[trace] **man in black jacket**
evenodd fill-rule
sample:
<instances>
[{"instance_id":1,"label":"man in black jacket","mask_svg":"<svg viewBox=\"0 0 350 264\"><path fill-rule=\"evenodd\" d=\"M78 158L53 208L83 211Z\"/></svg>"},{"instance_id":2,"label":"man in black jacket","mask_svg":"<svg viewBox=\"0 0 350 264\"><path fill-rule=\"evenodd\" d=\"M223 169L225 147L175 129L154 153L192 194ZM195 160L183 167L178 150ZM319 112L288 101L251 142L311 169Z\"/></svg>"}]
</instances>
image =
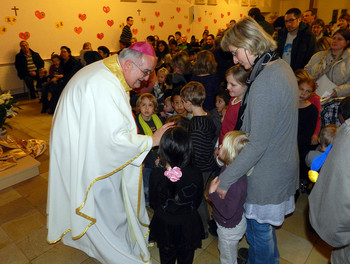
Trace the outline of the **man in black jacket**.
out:
<instances>
[{"instance_id":1,"label":"man in black jacket","mask_svg":"<svg viewBox=\"0 0 350 264\"><path fill-rule=\"evenodd\" d=\"M265 19L265 18L261 13L260 9L258 8L251 8L248 13L248 16L252 17L268 34L272 36L274 32L274 28L272 24L268 23Z\"/></svg>"},{"instance_id":2,"label":"man in black jacket","mask_svg":"<svg viewBox=\"0 0 350 264\"><path fill-rule=\"evenodd\" d=\"M24 80L30 92L30 98L32 99L36 98L34 85L34 81L37 78L39 69L44 67L44 62L38 53L30 49L27 41L21 41L20 44L21 51L16 55L15 62L15 66L17 70L18 76L20 79Z\"/></svg>"},{"instance_id":3,"label":"man in black jacket","mask_svg":"<svg viewBox=\"0 0 350 264\"><path fill-rule=\"evenodd\" d=\"M279 55L283 59L291 66L294 71L298 69L303 69L308 62L315 51L315 36L313 35L309 26L301 21L301 11L296 8L292 8L287 11L284 17L285 27L278 32L278 40L277 42L278 46L277 51Z\"/></svg>"}]
</instances>

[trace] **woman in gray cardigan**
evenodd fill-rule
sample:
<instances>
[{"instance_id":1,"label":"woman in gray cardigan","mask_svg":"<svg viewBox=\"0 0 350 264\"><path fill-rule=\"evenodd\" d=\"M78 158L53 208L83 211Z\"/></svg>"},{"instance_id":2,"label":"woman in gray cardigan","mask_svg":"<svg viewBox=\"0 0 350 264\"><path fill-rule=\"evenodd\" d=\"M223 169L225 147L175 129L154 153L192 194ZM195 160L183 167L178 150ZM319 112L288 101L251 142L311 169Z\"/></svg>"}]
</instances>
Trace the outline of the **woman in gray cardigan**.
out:
<instances>
[{"instance_id":1,"label":"woman in gray cardigan","mask_svg":"<svg viewBox=\"0 0 350 264\"><path fill-rule=\"evenodd\" d=\"M240 110L241 130L250 134L250 141L238 156L220 176L219 195L223 197L230 186L254 167L252 174L248 178L247 198L245 205L245 215L247 219L247 226L246 237L250 245L248 257L250 263L279 263L279 255L274 227L282 225L285 215L292 213L295 209L294 196L295 192L298 187L298 175L299 171L297 143L298 111L298 88L295 76L289 65L279 58L275 54L276 42L251 18L244 18L226 32L221 44L224 50L229 51L233 54L234 63L240 63L246 70L253 68L247 82L248 86L242 102ZM240 128L236 126L236 130Z\"/></svg>"}]
</instances>

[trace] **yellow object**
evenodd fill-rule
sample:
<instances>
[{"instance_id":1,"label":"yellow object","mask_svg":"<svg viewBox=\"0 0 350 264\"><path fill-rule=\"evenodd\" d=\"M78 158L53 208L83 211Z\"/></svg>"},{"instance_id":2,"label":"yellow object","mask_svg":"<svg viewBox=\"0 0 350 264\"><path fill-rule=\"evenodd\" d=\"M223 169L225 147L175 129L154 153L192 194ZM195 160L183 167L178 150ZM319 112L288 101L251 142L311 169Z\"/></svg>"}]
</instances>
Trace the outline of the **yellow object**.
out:
<instances>
[{"instance_id":1,"label":"yellow object","mask_svg":"<svg viewBox=\"0 0 350 264\"><path fill-rule=\"evenodd\" d=\"M319 174L317 171L309 170L308 175L311 182L315 183L317 181Z\"/></svg>"}]
</instances>

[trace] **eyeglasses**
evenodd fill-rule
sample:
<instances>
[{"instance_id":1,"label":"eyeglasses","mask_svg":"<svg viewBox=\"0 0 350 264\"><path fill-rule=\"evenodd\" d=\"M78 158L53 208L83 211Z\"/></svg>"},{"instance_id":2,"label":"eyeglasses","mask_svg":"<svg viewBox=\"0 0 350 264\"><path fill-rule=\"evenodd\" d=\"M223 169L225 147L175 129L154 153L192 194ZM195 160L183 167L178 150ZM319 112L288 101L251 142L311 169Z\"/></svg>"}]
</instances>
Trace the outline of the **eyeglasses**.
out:
<instances>
[{"instance_id":1,"label":"eyeglasses","mask_svg":"<svg viewBox=\"0 0 350 264\"><path fill-rule=\"evenodd\" d=\"M151 70L143 70L136 64L132 61L131 62L143 73L143 77L149 76L152 72Z\"/></svg>"},{"instance_id":2,"label":"eyeglasses","mask_svg":"<svg viewBox=\"0 0 350 264\"><path fill-rule=\"evenodd\" d=\"M236 50L232 52L232 56L235 57L237 56L237 52L239 48L236 49Z\"/></svg>"},{"instance_id":3,"label":"eyeglasses","mask_svg":"<svg viewBox=\"0 0 350 264\"><path fill-rule=\"evenodd\" d=\"M296 19L297 21L297 18L293 19L291 19L283 21L285 22L285 24L289 23L293 23Z\"/></svg>"}]
</instances>

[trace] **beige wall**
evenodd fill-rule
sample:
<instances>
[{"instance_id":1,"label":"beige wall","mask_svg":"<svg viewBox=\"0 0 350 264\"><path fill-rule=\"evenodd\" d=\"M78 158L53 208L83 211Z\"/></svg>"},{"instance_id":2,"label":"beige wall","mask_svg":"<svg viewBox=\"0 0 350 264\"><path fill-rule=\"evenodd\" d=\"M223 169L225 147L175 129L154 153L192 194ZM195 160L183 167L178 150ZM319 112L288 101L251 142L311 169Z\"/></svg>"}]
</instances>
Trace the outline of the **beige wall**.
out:
<instances>
[{"instance_id":1,"label":"beige wall","mask_svg":"<svg viewBox=\"0 0 350 264\"><path fill-rule=\"evenodd\" d=\"M28 0L2 0L0 12L0 85L2 89L21 90L22 82L15 78L13 62L16 54L19 50L20 34L27 32L31 33L28 41L32 49L40 53L43 59L49 59L52 52L58 53L60 46L66 45L71 48L73 55L78 55L84 42L90 41L94 49L101 45L107 46L112 52L119 49L118 40L126 17L130 15L135 18L134 29L138 31L135 37L139 40L143 40L149 35L157 34L162 39L166 39L169 34L173 34L182 26L180 31L190 36L195 35L199 40L204 29L208 27L211 33L216 34L219 28L225 28L231 19L237 20L246 15L253 2L264 12L271 12L277 15L283 15L290 7L297 7L303 10L308 9L308 1L295 0L217 0L217 5L194 5L194 0L160 0L156 3L144 3L140 0L136 2L121 2L117 0L92 1L64 0L56 1ZM350 8L349 0L336 0L332 1L326 0L319 0L316 4L319 10L319 16L328 22L331 17L333 8ZM190 9L193 5L197 11L199 21L190 21ZM74 27L82 27L82 31L79 35L74 31ZM44 18L35 15L36 11L46 13ZM12 9L15 5L19 8L17 17ZM84 21L78 18L79 14L87 14ZM56 24L63 21L63 27L57 29ZM103 39L96 38L99 33L104 33ZM114 24L110 27L107 23L108 20L113 20ZM103 7L110 7L109 13L104 12ZM6 18L17 20L10 23L6 22ZM249 6L241 6L244 1ZM141 10L140 16L136 10ZM155 30L150 30L153 25ZM155 13L159 11L159 17ZM206 4L208 0L203 0ZM163 23L162 28L159 23Z\"/></svg>"}]
</instances>

